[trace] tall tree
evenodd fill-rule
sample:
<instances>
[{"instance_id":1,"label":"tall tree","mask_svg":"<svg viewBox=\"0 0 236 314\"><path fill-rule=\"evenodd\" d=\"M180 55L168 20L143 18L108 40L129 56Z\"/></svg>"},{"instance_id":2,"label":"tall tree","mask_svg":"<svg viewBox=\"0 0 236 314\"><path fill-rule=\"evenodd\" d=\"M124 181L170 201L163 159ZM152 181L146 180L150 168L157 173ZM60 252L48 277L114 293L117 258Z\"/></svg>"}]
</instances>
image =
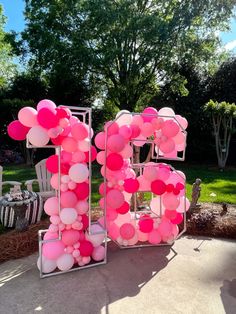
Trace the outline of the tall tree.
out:
<instances>
[{"instance_id":1,"label":"tall tree","mask_svg":"<svg viewBox=\"0 0 236 314\"><path fill-rule=\"evenodd\" d=\"M66 76L69 72L76 81L81 81L85 84L95 81L100 84L103 95L110 101L119 108L131 110L148 100L149 97L156 93L158 82L172 80L177 88L184 90L185 79L176 70L176 65L186 60L193 65L206 66L213 56L218 44L218 39L215 35L216 31L225 29L232 12L235 1L231 0L201 0L197 1L179 0L70 0L26 0L26 8L25 12L27 26L22 38L27 42L31 57L31 63L34 68L43 71L54 73L58 68Z\"/></svg>"},{"instance_id":2,"label":"tall tree","mask_svg":"<svg viewBox=\"0 0 236 314\"><path fill-rule=\"evenodd\" d=\"M6 87L12 77L14 76L16 68L13 62L13 58L11 46L6 39L6 33L4 30L4 26L6 21L6 17L3 14L3 8L1 4L0 5L0 92L2 92L2 89Z\"/></svg>"}]
</instances>

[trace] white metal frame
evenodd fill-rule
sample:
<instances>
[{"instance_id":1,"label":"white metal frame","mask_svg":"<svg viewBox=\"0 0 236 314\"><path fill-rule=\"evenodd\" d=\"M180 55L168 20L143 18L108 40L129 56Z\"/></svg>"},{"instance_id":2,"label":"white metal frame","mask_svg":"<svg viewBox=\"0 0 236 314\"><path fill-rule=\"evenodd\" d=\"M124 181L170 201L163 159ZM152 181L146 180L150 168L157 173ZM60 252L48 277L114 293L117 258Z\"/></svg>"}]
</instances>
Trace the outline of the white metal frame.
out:
<instances>
[{"instance_id":1,"label":"white metal frame","mask_svg":"<svg viewBox=\"0 0 236 314\"><path fill-rule=\"evenodd\" d=\"M104 238L105 256L103 261L98 262L90 263L84 266L75 266L67 271L59 271L55 270L54 272L46 274L42 272L42 247L44 243L52 242L61 240L62 233L59 229L58 233L58 238L49 240L43 240L43 236L49 229L43 230L39 230L38 235L39 246L40 270L40 278L44 278L53 276L74 271L93 267L105 264L107 263L107 234L106 225L105 227L99 224L103 230L95 234L104 234ZM89 172L89 201L88 199L89 205L88 215L89 217L89 224L88 231L91 235L91 227L92 223L91 220L92 216L91 209L91 194L92 190L91 181L92 176L91 153L91 126L92 128L91 121L91 117L92 109L83 107L71 106L59 106L62 108L67 108L71 110L73 116L82 116L83 122L88 124L89 128L89 137L90 141L89 146L89 160L88 164ZM55 148L56 153L58 156L58 168L59 172L58 181L58 186L60 186L61 176L61 166L60 168L61 160L61 146L51 145L47 145L39 147L37 146L31 145L27 138L26 147L29 148ZM61 209L60 202L60 190L59 188L56 194L58 198L58 202L59 214Z\"/></svg>"},{"instance_id":2,"label":"white metal frame","mask_svg":"<svg viewBox=\"0 0 236 314\"><path fill-rule=\"evenodd\" d=\"M132 116L139 115L150 117L160 117L164 118L173 119L177 122L180 127L182 131L186 136L187 140L187 133L185 129L180 124L174 116L169 116L153 114L140 113L136 113L132 112L133 113L122 112L117 118L112 121L112 123L108 125L105 131L105 162L104 167L105 165L104 178L104 214L106 218L106 214L107 211L106 192L107 181L106 176L106 164L108 149L107 150L108 132L109 128L114 123L123 115L131 114ZM186 181L185 183L185 192L184 213L184 217L183 221L184 227L183 229L177 236L173 241L166 243L161 243L154 245L155 244L146 243L138 244L129 246L129 245L125 246L120 244L113 239L110 239L118 245L120 249L126 249L146 247L163 246L172 246L176 239L177 239L185 233L187 228L186 225ZM152 152L152 159L161 160L159 159L166 160L176 160L181 161L185 160L186 140L185 145L182 157L171 158L167 158L159 155L159 148L156 157ZM141 219L137 217L137 212L141 214L148 211L137 211L137 193L134 193L134 210L135 220ZM137 164L133 163L133 158L132 156L131 163L132 168L139 168L141 173L146 165L143 163ZM145 141L138 139L133 139L129 141L133 147L135 141L142 141L151 144L153 148L156 144L150 139ZM155 215L154 219L157 219L161 217L150 211ZM172 166L168 164L172 171L176 171ZM160 204L161 211L162 213L162 205ZM106 227L106 219L105 220L105 229ZM150 190L145 192L151 192ZM161 201L161 195L160 197L160 203ZM181 175L176 172L179 176ZM156 165L158 166L158 162Z\"/></svg>"}]
</instances>

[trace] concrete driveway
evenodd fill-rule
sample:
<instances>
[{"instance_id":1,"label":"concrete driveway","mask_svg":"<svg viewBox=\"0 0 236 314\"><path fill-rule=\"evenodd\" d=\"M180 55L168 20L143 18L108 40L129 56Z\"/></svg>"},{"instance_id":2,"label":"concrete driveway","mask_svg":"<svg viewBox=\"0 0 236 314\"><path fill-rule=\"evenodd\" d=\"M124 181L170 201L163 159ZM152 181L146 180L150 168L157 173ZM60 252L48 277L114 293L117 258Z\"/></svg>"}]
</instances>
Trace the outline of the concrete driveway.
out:
<instances>
[{"instance_id":1,"label":"concrete driveway","mask_svg":"<svg viewBox=\"0 0 236 314\"><path fill-rule=\"evenodd\" d=\"M0 314L32 313L93 314L101 313L128 314L179 314L224 314L236 314L236 242L204 238L183 237L175 243L172 249L165 247L160 247L126 250L119 250L113 243L109 243L109 264L89 269L44 279L39 279L39 274L35 264L37 256L33 255L29 257L0 264Z\"/></svg>"}]
</instances>

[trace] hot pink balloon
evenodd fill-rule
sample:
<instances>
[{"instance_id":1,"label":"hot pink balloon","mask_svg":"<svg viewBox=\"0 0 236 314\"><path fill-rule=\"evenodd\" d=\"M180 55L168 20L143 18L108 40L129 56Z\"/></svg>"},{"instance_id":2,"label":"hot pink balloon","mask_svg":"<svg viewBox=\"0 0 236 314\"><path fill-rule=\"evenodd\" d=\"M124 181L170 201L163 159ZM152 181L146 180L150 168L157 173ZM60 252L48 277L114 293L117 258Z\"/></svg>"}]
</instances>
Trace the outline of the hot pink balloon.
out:
<instances>
[{"instance_id":1,"label":"hot pink balloon","mask_svg":"<svg viewBox=\"0 0 236 314\"><path fill-rule=\"evenodd\" d=\"M91 242L86 240L83 241L82 242L81 240L79 249L81 256L91 256L92 252L93 252L94 248Z\"/></svg>"},{"instance_id":2,"label":"hot pink balloon","mask_svg":"<svg viewBox=\"0 0 236 314\"><path fill-rule=\"evenodd\" d=\"M58 173L58 155L54 155L50 156L48 159L47 157L46 163L46 167L49 172L54 173Z\"/></svg>"},{"instance_id":3,"label":"hot pink balloon","mask_svg":"<svg viewBox=\"0 0 236 314\"><path fill-rule=\"evenodd\" d=\"M56 114L56 112L55 110L51 111L53 110L46 108L43 108L38 111L38 113L37 118L38 122L43 128L48 129L56 127L59 123L59 120Z\"/></svg>"},{"instance_id":4,"label":"hot pink balloon","mask_svg":"<svg viewBox=\"0 0 236 314\"><path fill-rule=\"evenodd\" d=\"M125 125L121 126L119 130L119 134L121 135L126 139L130 139L130 138L132 134L132 130L130 126L128 125Z\"/></svg>"},{"instance_id":5,"label":"hot pink balloon","mask_svg":"<svg viewBox=\"0 0 236 314\"><path fill-rule=\"evenodd\" d=\"M12 139L20 141L25 140L27 134L30 129L22 124L19 120L15 120L8 125L7 130L8 134Z\"/></svg>"},{"instance_id":6,"label":"hot pink balloon","mask_svg":"<svg viewBox=\"0 0 236 314\"><path fill-rule=\"evenodd\" d=\"M109 154L106 161L106 165L110 170L115 171L120 170L122 168L123 164L123 159L121 155L117 153L113 153Z\"/></svg>"},{"instance_id":7,"label":"hot pink balloon","mask_svg":"<svg viewBox=\"0 0 236 314\"><path fill-rule=\"evenodd\" d=\"M128 240L134 237L135 233L135 229L133 225L130 223L127 223L123 224L120 228L120 234L122 238Z\"/></svg>"},{"instance_id":8,"label":"hot pink balloon","mask_svg":"<svg viewBox=\"0 0 236 314\"><path fill-rule=\"evenodd\" d=\"M144 233L148 233L152 231L153 227L153 223L154 223L153 219L151 219L149 215L143 215L139 221L139 227L140 231Z\"/></svg>"},{"instance_id":9,"label":"hot pink balloon","mask_svg":"<svg viewBox=\"0 0 236 314\"><path fill-rule=\"evenodd\" d=\"M124 188L126 192L130 193L134 193L138 191L139 187L139 181L137 179L133 179L132 178L128 179L125 179L124 182Z\"/></svg>"},{"instance_id":10,"label":"hot pink balloon","mask_svg":"<svg viewBox=\"0 0 236 314\"><path fill-rule=\"evenodd\" d=\"M119 131L119 127L117 123L113 121L109 121L105 124L104 129L105 131L106 129L108 136L115 134L117 134Z\"/></svg>"},{"instance_id":11,"label":"hot pink balloon","mask_svg":"<svg viewBox=\"0 0 236 314\"><path fill-rule=\"evenodd\" d=\"M145 122L149 122L158 115L158 113L156 109L152 107L148 107L146 108L145 108L143 112L142 117L144 121Z\"/></svg>"}]
</instances>

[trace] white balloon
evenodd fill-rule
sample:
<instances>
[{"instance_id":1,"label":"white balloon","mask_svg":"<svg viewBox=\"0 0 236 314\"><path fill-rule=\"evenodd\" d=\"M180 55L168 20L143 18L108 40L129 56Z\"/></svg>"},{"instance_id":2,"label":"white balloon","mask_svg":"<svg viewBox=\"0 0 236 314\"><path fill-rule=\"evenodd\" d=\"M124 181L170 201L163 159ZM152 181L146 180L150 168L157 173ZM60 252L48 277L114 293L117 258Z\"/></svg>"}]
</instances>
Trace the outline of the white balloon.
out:
<instances>
[{"instance_id":1,"label":"white balloon","mask_svg":"<svg viewBox=\"0 0 236 314\"><path fill-rule=\"evenodd\" d=\"M27 135L27 137L30 143L35 146L39 147L44 146L48 143L50 138L49 137L46 129L39 125L35 125L37 126L33 126L29 131Z\"/></svg>"},{"instance_id":2,"label":"white balloon","mask_svg":"<svg viewBox=\"0 0 236 314\"><path fill-rule=\"evenodd\" d=\"M92 224L90 230L91 234L86 233L85 237L86 237L87 241L88 240L92 243L94 247L100 246L102 244L105 237L105 233L103 229L100 225L96 224L93 225Z\"/></svg>"},{"instance_id":3,"label":"white balloon","mask_svg":"<svg viewBox=\"0 0 236 314\"><path fill-rule=\"evenodd\" d=\"M90 147L90 142L89 138L87 138L81 141L78 141L78 149L82 152L88 152Z\"/></svg>"},{"instance_id":4,"label":"white balloon","mask_svg":"<svg viewBox=\"0 0 236 314\"><path fill-rule=\"evenodd\" d=\"M117 113L116 117L116 121L115 121L119 126L126 125L130 125L132 122L132 114L127 110L121 110L121 111Z\"/></svg>"},{"instance_id":5,"label":"white balloon","mask_svg":"<svg viewBox=\"0 0 236 314\"><path fill-rule=\"evenodd\" d=\"M44 273L48 273L52 272L56 269L57 265L55 260L50 260L43 256L42 257L42 272ZM40 256L37 261L37 266L40 271Z\"/></svg>"},{"instance_id":6,"label":"white balloon","mask_svg":"<svg viewBox=\"0 0 236 314\"><path fill-rule=\"evenodd\" d=\"M66 271L72 268L74 264L74 259L72 255L67 253L66 253L62 255L57 259L56 263L58 268L58 269L62 271Z\"/></svg>"},{"instance_id":7,"label":"white balloon","mask_svg":"<svg viewBox=\"0 0 236 314\"><path fill-rule=\"evenodd\" d=\"M158 112L158 116L175 116L175 112L173 111L174 110L168 107L165 107L161 108Z\"/></svg>"},{"instance_id":8,"label":"white balloon","mask_svg":"<svg viewBox=\"0 0 236 314\"><path fill-rule=\"evenodd\" d=\"M76 209L72 208L63 208L60 213L60 216L62 223L66 224L70 224L74 223L77 218L77 213Z\"/></svg>"},{"instance_id":9,"label":"white balloon","mask_svg":"<svg viewBox=\"0 0 236 314\"><path fill-rule=\"evenodd\" d=\"M86 165L79 163L72 165L69 170L69 176L71 179L73 181L77 183L81 183L87 180L89 175L89 171Z\"/></svg>"}]
</instances>

